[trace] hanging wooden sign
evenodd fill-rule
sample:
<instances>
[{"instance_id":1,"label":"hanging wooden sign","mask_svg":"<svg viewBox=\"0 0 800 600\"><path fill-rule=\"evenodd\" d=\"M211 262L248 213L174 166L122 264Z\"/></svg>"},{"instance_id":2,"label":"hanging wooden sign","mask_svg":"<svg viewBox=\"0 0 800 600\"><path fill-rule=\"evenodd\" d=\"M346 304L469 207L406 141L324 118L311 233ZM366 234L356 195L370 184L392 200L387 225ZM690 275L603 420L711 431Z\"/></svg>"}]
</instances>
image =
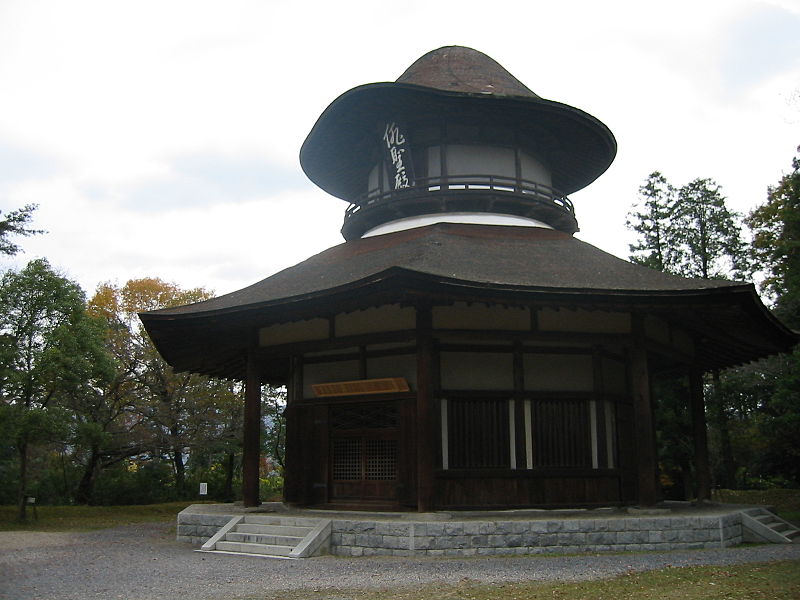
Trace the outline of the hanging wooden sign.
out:
<instances>
[{"instance_id":1,"label":"hanging wooden sign","mask_svg":"<svg viewBox=\"0 0 800 600\"><path fill-rule=\"evenodd\" d=\"M403 130L396 122L386 123L382 140L390 178L391 189L395 190L413 187L414 183L413 163L411 157L409 143Z\"/></svg>"}]
</instances>

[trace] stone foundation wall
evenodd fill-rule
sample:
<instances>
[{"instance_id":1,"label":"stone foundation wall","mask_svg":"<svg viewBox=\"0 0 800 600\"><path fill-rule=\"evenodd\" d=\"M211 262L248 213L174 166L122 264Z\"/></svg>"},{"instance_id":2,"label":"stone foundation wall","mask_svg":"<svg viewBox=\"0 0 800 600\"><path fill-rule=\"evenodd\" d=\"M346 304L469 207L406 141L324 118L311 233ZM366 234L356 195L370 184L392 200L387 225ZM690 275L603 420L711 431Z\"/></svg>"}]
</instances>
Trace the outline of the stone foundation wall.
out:
<instances>
[{"instance_id":1,"label":"stone foundation wall","mask_svg":"<svg viewBox=\"0 0 800 600\"><path fill-rule=\"evenodd\" d=\"M393 555L398 556L450 556L505 555L617 551L643 551L714 548L739 544L743 540L739 514L709 517L683 517L508 521L416 522L333 521L331 553L343 556Z\"/></svg>"},{"instance_id":2,"label":"stone foundation wall","mask_svg":"<svg viewBox=\"0 0 800 600\"><path fill-rule=\"evenodd\" d=\"M743 541L740 512L703 516L661 516L546 520L542 519L522 520L406 521L336 519L332 520L331 553L342 556L392 555L397 556L449 556L504 555L617 551L643 551L715 548L737 545ZM234 514L193 512L190 507L178 514L177 540L197 545L204 543L232 518Z\"/></svg>"},{"instance_id":3,"label":"stone foundation wall","mask_svg":"<svg viewBox=\"0 0 800 600\"><path fill-rule=\"evenodd\" d=\"M177 541L190 543L194 545L201 545L210 538L234 516L232 515L207 514L191 513L183 511L178 515L177 528Z\"/></svg>"}]
</instances>

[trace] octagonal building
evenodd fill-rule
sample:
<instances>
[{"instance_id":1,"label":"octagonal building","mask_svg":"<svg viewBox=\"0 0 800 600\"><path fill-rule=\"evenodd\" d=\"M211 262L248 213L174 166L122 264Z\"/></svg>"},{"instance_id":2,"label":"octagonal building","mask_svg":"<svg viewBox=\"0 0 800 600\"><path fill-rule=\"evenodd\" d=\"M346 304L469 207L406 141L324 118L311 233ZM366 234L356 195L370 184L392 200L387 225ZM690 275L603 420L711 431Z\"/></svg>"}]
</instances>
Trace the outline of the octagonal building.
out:
<instances>
[{"instance_id":1,"label":"octagonal building","mask_svg":"<svg viewBox=\"0 0 800 600\"><path fill-rule=\"evenodd\" d=\"M616 154L616 141L604 123L577 108L538 97L489 56L457 45L432 51L414 62L396 82L367 84L345 92L322 113L302 147L299 160L309 179L344 203L343 243L244 289L200 303L140 315L160 354L177 370L242 380L246 383L244 505L258 505L259 400L262 383L288 386L285 500L292 505L380 510L416 510L652 504L659 500L651 380L660 371L685 374L691 384L687 402L692 411L700 498L709 494L701 374L792 349L797 336L772 316L750 283L679 278L626 262L572 237L579 227L568 195L587 186L608 168Z\"/></svg>"}]
</instances>

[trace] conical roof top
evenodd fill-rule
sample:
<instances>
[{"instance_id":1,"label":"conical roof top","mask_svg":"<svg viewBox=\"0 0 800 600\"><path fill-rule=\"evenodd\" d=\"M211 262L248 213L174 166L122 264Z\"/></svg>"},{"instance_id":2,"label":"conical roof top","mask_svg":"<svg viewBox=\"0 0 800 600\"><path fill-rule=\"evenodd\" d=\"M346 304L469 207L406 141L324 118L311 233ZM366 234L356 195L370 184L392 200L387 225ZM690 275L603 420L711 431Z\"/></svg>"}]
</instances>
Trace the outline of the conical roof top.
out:
<instances>
[{"instance_id":1,"label":"conical roof top","mask_svg":"<svg viewBox=\"0 0 800 600\"><path fill-rule=\"evenodd\" d=\"M489 94L497 96L514 96L534 98L540 98L496 61L487 55L471 48L459 46L447 46L429 52L418 59L397 79L396 83L417 85L452 92L471 94Z\"/></svg>"},{"instance_id":2,"label":"conical roof top","mask_svg":"<svg viewBox=\"0 0 800 600\"><path fill-rule=\"evenodd\" d=\"M321 188L339 198L350 201L364 193L369 173L374 166L376 153L386 122L409 122L419 119L446 119L462 113L489 122L498 121L537 141L537 151L550 166L553 187L567 195L588 185L608 168L616 155L616 142L610 130L596 118L574 107L539 97L492 58L471 48L448 46L427 53L412 64L395 82L373 83L351 89L332 102L319 118L304 142L300 154L301 165L308 177Z\"/></svg>"}]
</instances>

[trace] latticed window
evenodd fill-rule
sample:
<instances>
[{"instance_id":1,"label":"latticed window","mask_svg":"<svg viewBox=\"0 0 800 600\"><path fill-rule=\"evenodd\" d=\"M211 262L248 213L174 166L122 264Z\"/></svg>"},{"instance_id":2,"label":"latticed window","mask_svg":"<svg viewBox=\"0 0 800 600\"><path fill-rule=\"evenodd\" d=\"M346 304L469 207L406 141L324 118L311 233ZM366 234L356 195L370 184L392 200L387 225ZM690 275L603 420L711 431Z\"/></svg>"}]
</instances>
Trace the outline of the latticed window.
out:
<instances>
[{"instance_id":1,"label":"latticed window","mask_svg":"<svg viewBox=\"0 0 800 600\"><path fill-rule=\"evenodd\" d=\"M533 402L533 464L537 467L592 467L592 456L589 401L585 400L537 400Z\"/></svg>"},{"instance_id":2,"label":"latticed window","mask_svg":"<svg viewBox=\"0 0 800 600\"><path fill-rule=\"evenodd\" d=\"M392 480L397 478L397 440L391 439L366 439L365 444L365 479L370 480Z\"/></svg>"},{"instance_id":3,"label":"latticed window","mask_svg":"<svg viewBox=\"0 0 800 600\"><path fill-rule=\"evenodd\" d=\"M398 413L396 403L392 402L380 402L378 403L368 403L346 404L332 406L330 410L330 429L338 430L381 429L398 427Z\"/></svg>"},{"instance_id":4,"label":"latticed window","mask_svg":"<svg viewBox=\"0 0 800 600\"><path fill-rule=\"evenodd\" d=\"M345 438L333 440L333 480L358 480L362 478L363 463L363 440L359 438Z\"/></svg>"},{"instance_id":5,"label":"latticed window","mask_svg":"<svg viewBox=\"0 0 800 600\"><path fill-rule=\"evenodd\" d=\"M510 464L509 421L509 401L505 399L456 399L446 401L447 439L447 468L508 468Z\"/></svg>"},{"instance_id":6,"label":"latticed window","mask_svg":"<svg viewBox=\"0 0 800 600\"><path fill-rule=\"evenodd\" d=\"M336 481L389 481L397 479L398 442L391 430L398 427L398 410L395 402L364 402L331 406L330 412L330 427L333 435L332 442L332 478Z\"/></svg>"},{"instance_id":7,"label":"latticed window","mask_svg":"<svg viewBox=\"0 0 800 600\"><path fill-rule=\"evenodd\" d=\"M340 438L333 441L332 478L338 481L354 481L358 480L385 481L397 479L397 439L349 438Z\"/></svg>"}]
</instances>

